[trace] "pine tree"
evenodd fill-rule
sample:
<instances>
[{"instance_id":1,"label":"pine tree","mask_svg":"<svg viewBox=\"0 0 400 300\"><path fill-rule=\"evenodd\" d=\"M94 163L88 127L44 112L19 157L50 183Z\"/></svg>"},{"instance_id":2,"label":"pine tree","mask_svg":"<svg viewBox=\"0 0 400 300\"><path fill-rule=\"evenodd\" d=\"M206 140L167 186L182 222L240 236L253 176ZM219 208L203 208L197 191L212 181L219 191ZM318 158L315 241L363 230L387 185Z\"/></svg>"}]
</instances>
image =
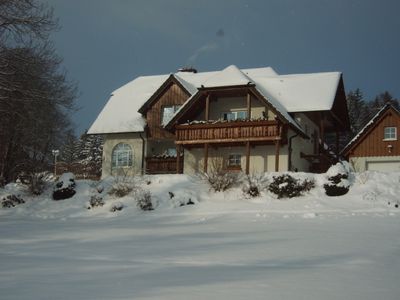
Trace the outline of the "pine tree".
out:
<instances>
[{"instance_id":1,"label":"pine tree","mask_svg":"<svg viewBox=\"0 0 400 300\"><path fill-rule=\"evenodd\" d=\"M383 107L387 104L389 104L393 105L396 109L400 109L399 100L395 98L387 91L384 92L376 96L374 100L369 103L370 117L372 117Z\"/></svg>"},{"instance_id":2,"label":"pine tree","mask_svg":"<svg viewBox=\"0 0 400 300\"><path fill-rule=\"evenodd\" d=\"M80 141L81 145L80 156L80 163L89 169L90 169L90 173L100 175L101 173L102 162L103 142L103 137L100 135L89 135L85 133L81 136Z\"/></svg>"},{"instance_id":3,"label":"pine tree","mask_svg":"<svg viewBox=\"0 0 400 300\"><path fill-rule=\"evenodd\" d=\"M71 165L75 162L76 162L78 156L77 149L78 140L77 139L72 131L69 131L65 140L65 142L61 150L60 156L60 160L65 163L69 165Z\"/></svg>"},{"instance_id":4,"label":"pine tree","mask_svg":"<svg viewBox=\"0 0 400 300\"><path fill-rule=\"evenodd\" d=\"M353 136L359 132L359 131L365 124L368 120L369 114L369 110L367 105L364 100L361 90L357 88L355 91L350 91L347 96L347 102L351 131L351 136Z\"/></svg>"}]
</instances>

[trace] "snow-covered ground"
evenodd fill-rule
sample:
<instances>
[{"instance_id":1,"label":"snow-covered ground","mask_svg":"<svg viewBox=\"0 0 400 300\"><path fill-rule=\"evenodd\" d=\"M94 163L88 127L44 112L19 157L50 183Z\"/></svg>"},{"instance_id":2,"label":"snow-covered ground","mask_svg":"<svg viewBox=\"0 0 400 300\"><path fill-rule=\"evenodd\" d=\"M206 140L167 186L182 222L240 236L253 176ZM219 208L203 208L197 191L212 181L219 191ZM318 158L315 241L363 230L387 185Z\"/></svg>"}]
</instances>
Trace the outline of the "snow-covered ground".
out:
<instances>
[{"instance_id":1,"label":"snow-covered ground","mask_svg":"<svg viewBox=\"0 0 400 300\"><path fill-rule=\"evenodd\" d=\"M0 208L0 299L251 299L400 299L400 208L395 207L400 198L400 173L387 174L371 172L356 175L349 193L340 197L326 197L323 190L324 175L316 175L316 188L304 196L290 199L277 199L265 191L259 198L246 198L239 187L220 193L212 193L206 184L197 178L180 175L154 176L138 179L135 184L150 191L155 210L144 213L138 209L132 196L117 198L106 195L110 182L102 182L105 206L87 210L87 203L92 195L99 195L96 182L77 181L77 192L73 198L59 201L51 200L51 190L36 198L29 196L21 186L14 184L0 190L0 199L8 193L19 193L26 202L13 208ZM125 206L121 211L109 212L115 202ZM182 206L189 199L196 204ZM296 174L303 178L313 176L309 174Z\"/></svg>"}]
</instances>

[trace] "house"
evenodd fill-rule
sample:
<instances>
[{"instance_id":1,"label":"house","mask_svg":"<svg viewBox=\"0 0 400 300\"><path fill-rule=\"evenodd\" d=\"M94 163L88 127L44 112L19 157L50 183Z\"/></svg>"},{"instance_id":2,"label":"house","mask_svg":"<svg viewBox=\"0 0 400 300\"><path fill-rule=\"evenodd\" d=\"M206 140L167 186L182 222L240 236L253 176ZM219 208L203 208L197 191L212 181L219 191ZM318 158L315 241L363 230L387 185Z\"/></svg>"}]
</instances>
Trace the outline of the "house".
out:
<instances>
[{"instance_id":1,"label":"house","mask_svg":"<svg viewBox=\"0 0 400 300\"><path fill-rule=\"evenodd\" d=\"M375 115L347 145L342 152L349 160L356 171L360 172L368 170L381 171L400 171L400 143L398 139L398 130L400 127L400 113L396 108L389 104L387 104Z\"/></svg>"},{"instance_id":2,"label":"house","mask_svg":"<svg viewBox=\"0 0 400 300\"><path fill-rule=\"evenodd\" d=\"M270 67L247 69L240 69L233 65L219 71L203 72L184 69L172 74L139 77L113 92L109 100L88 131L89 134L103 134L105 138L102 176L166 173L186 173L207 172L217 164L226 171L251 173L294 170L303 171L327 169L329 161L323 146L326 134L334 133L338 142L340 132L349 130L349 123L342 74L338 72L284 75L279 75Z\"/></svg>"}]
</instances>

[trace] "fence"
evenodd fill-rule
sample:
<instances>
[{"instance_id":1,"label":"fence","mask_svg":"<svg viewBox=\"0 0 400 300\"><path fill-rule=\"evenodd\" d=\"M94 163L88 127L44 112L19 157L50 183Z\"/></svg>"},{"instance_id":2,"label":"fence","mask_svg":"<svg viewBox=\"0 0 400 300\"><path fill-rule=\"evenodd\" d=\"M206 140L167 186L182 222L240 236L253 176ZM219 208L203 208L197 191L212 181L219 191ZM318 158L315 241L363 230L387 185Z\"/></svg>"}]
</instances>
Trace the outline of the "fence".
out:
<instances>
[{"instance_id":1,"label":"fence","mask_svg":"<svg viewBox=\"0 0 400 300\"><path fill-rule=\"evenodd\" d=\"M76 179L82 179L99 180L101 177L101 168L97 165L93 163L86 164L78 163L73 163L57 162L56 167L56 175L61 175L62 173L71 172L74 174Z\"/></svg>"}]
</instances>

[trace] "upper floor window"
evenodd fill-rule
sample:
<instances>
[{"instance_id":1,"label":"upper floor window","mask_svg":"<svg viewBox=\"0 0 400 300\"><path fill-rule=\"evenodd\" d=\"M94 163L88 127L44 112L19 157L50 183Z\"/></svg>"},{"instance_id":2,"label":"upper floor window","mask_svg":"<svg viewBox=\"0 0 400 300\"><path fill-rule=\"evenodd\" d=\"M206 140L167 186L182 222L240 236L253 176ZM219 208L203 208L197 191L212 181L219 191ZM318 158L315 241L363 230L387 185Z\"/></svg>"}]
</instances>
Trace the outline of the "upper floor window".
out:
<instances>
[{"instance_id":1,"label":"upper floor window","mask_svg":"<svg viewBox=\"0 0 400 300\"><path fill-rule=\"evenodd\" d=\"M397 140L397 128L395 127L385 127L384 130L384 140Z\"/></svg>"},{"instance_id":2,"label":"upper floor window","mask_svg":"<svg viewBox=\"0 0 400 300\"><path fill-rule=\"evenodd\" d=\"M120 143L115 146L112 152L112 167L116 168L121 167L127 167L132 166L132 149L130 145L122 143Z\"/></svg>"},{"instance_id":3,"label":"upper floor window","mask_svg":"<svg viewBox=\"0 0 400 300\"><path fill-rule=\"evenodd\" d=\"M246 119L247 117L247 112L245 111L236 111L232 112L225 112L222 114L223 120L232 121L230 120Z\"/></svg>"},{"instance_id":4,"label":"upper floor window","mask_svg":"<svg viewBox=\"0 0 400 300\"><path fill-rule=\"evenodd\" d=\"M172 118L176 112L181 106L182 105L172 105L168 106L164 106L162 107L161 118L161 125L166 125Z\"/></svg>"}]
</instances>

